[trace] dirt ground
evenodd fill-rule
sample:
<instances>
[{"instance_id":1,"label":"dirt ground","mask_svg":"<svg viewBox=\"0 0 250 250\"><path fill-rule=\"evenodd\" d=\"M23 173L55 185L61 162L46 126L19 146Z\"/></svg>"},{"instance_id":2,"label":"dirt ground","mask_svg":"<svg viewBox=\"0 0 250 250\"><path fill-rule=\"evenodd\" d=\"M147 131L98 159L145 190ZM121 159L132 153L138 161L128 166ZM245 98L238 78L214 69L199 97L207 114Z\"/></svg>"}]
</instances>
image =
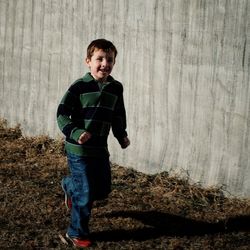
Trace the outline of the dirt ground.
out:
<instances>
[{"instance_id":1,"label":"dirt ground","mask_svg":"<svg viewBox=\"0 0 250 250\"><path fill-rule=\"evenodd\" d=\"M166 172L155 175L146 175L114 164L112 168L113 186L109 199L95 204L93 210L90 226L94 243L89 249L185 249L250 249L250 200L237 199L233 197L226 198L222 190L214 188L204 189L198 185L191 185L189 179L181 179L176 176L171 176ZM66 209L63 201L64 197L60 185L61 178L67 174L66 158L63 154L63 141L56 141L44 136L29 138L23 137L20 128L8 128L5 121L1 120L0 125L0 181L1 185L0 202L0 249L72 249L71 244L65 240L65 231L69 222L69 213Z\"/></svg>"}]
</instances>

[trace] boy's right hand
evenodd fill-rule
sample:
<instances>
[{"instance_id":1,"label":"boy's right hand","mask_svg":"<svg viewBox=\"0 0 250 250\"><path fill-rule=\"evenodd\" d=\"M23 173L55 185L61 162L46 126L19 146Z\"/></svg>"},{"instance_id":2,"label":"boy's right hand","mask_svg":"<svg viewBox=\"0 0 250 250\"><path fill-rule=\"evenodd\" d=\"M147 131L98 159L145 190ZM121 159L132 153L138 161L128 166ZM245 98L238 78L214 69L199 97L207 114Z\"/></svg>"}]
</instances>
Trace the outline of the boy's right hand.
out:
<instances>
[{"instance_id":1,"label":"boy's right hand","mask_svg":"<svg viewBox=\"0 0 250 250\"><path fill-rule=\"evenodd\" d=\"M121 144L121 148L123 149L127 148L130 144L130 141L128 137L124 137L126 138L123 138L123 142Z\"/></svg>"},{"instance_id":2,"label":"boy's right hand","mask_svg":"<svg viewBox=\"0 0 250 250\"><path fill-rule=\"evenodd\" d=\"M91 134L89 132L85 132L81 134L78 140L79 145L80 144L83 144L91 138Z\"/></svg>"}]
</instances>

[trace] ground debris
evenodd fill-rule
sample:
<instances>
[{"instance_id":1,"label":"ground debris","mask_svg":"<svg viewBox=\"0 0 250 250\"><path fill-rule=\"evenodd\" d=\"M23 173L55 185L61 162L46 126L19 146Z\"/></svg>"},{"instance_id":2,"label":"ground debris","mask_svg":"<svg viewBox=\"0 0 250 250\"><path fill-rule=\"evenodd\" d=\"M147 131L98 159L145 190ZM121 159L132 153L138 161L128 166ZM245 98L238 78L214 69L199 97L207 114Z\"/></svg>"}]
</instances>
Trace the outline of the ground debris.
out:
<instances>
[{"instance_id":1,"label":"ground debris","mask_svg":"<svg viewBox=\"0 0 250 250\"><path fill-rule=\"evenodd\" d=\"M173 176L166 172L153 175L148 175L113 164L112 169L112 192L107 200L96 202L92 211L91 226L92 236L96 243L89 249L243 249L249 249L250 243L250 201L246 199L241 199L225 197L223 191L217 188L204 189L198 184L190 184L189 180ZM8 128L6 121L0 120L0 137L2 142L0 146L0 179L1 187L0 200L1 204L0 209L0 249L72 249L64 237L69 220L69 212L65 209L63 201L63 193L60 187L60 180L67 172L66 160L63 151L63 140L54 140L46 136L32 137L23 137L19 125L15 128Z\"/></svg>"}]
</instances>

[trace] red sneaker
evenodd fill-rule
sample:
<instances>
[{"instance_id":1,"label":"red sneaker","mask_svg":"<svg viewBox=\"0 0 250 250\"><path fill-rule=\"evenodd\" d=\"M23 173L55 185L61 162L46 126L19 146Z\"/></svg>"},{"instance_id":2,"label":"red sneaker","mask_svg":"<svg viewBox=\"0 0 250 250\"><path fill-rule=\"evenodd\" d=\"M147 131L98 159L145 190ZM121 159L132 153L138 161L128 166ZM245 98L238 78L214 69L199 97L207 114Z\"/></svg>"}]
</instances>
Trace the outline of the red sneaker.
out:
<instances>
[{"instance_id":1,"label":"red sneaker","mask_svg":"<svg viewBox=\"0 0 250 250\"><path fill-rule=\"evenodd\" d=\"M70 240L76 248L77 247L82 248L89 247L92 243L88 238L80 239L81 238L76 238L70 237L66 232L66 238Z\"/></svg>"},{"instance_id":2,"label":"red sneaker","mask_svg":"<svg viewBox=\"0 0 250 250\"><path fill-rule=\"evenodd\" d=\"M70 210L72 209L72 201L70 197L67 193L64 187L63 183L62 181L61 186L63 190L65 195L65 199L64 202L67 209Z\"/></svg>"}]
</instances>

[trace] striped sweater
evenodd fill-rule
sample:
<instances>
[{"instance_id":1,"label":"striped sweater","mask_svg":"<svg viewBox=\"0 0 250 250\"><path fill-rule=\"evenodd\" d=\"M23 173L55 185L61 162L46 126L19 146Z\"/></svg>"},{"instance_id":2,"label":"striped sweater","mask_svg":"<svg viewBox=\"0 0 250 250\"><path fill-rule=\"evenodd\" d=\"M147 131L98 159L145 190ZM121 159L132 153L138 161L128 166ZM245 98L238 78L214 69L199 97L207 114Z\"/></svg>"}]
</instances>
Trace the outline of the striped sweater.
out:
<instances>
[{"instance_id":1,"label":"striped sweater","mask_svg":"<svg viewBox=\"0 0 250 250\"><path fill-rule=\"evenodd\" d=\"M123 85L112 77L108 76L107 83L98 83L89 72L84 77L77 80L73 83L63 97L57 111L57 122L60 129L62 131L66 138L65 146L66 152L73 153L81 156L98 157L103 157L109 155L107 144L107 139L111 127L115 137L116 137L120 144L122 144L123 138L127 136L126 129L126 116L123 98ZM81 145L77 142L81 134L86 131L92 135L88 141Z\"/></svg>"}]
</instances>

